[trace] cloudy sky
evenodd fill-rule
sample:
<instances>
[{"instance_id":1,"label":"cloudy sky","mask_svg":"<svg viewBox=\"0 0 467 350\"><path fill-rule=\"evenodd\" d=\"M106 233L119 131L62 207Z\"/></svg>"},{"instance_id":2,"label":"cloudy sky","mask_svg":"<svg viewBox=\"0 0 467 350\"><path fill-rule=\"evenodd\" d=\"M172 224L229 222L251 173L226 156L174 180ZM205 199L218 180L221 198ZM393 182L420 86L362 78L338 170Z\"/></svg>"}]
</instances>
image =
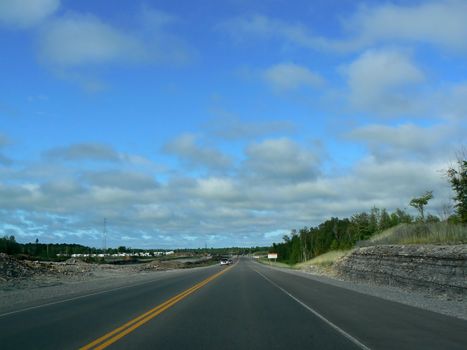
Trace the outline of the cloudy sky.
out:
<instances>
[{"instance_id":1,"label":"cloudy sky","mask_svg":"<svg viewBox=\"0 0 467 350\"><path fill-rule=\"evenodd\" d=\"M434 214L441 214L453 195L443 174L467 140L467 2L462 0L419 1L290 0L174 0L170 1L56 0L0 0L0 235L15 235L19 242L72 242L101 247L104 217L108 223L108 246L155 248L268 245L293 228L315 225L332 216L345 217L375 206L388 209L407 208L411 198L432 189L435 197L427 208Z\"/></svg>"}]
</instances>

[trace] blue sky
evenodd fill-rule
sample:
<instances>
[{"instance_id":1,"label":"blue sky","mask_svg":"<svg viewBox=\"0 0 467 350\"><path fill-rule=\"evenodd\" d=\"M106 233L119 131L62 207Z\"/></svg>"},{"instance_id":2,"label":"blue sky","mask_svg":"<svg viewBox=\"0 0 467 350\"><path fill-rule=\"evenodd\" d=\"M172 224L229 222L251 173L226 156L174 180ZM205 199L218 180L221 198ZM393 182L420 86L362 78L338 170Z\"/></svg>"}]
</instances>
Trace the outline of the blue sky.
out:
<instances>
[{"instance_id":1,"label":"blue sky","mask_svg":"<svg viewBox=\"0 0 467 350\"><path fill-rule=\"evenodd\" d=\"M452 194L443 173L466 144L467 88L467 2L458 0L426 1L206 1L119 1L1 0L0 13L0 235L15 235L19 241L72 242L101 247L103 219L108 218L108 245L156 248L268 245L293 228L315 225L332 216L344 217L377 206L389 209L406 208L411 198L433 189L434 197L427 210L440 216L451 203Z\"/></svg>"}]
</instances>

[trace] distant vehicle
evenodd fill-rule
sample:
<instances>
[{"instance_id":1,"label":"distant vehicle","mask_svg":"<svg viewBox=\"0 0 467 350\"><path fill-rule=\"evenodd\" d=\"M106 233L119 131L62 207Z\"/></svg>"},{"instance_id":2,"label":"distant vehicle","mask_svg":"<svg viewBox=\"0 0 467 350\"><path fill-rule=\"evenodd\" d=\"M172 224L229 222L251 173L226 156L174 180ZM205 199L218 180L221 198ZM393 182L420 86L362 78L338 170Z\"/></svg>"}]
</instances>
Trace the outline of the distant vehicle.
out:
<instances>
[{"instance_id":1,"label":"distant vehicle","mask_svg":"<svg viewBox=\"0 0 467 350\"><path fill-rule=\"evenodd\" d=\"M232 263L232 261L231 260L226 258L222 258L220 261L220 265L228 265Z\"/></svg>"}]
</instances>

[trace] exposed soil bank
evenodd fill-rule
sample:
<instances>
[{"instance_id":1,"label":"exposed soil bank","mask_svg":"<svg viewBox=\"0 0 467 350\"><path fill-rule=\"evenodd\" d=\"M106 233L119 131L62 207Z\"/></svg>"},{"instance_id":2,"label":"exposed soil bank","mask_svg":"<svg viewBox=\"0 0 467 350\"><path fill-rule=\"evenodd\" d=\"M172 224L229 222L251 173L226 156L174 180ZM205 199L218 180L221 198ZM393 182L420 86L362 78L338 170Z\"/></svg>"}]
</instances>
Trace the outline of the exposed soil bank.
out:
<instances>
[{"instance_id":1,"label":"exposed soil bank","mask_svg":"<svg viewBox=\"0 0 467 350\"><path fill-rule=\"evenodd\" d=\"M394 286L412 290L418 290L441 296L445 296L459 300L467 300L467 244L451 246L423 245L382 245L360 248L338 261L335 266L338 276L348 280L369 282L384 285Z\"/></svg>"}]
</instances>

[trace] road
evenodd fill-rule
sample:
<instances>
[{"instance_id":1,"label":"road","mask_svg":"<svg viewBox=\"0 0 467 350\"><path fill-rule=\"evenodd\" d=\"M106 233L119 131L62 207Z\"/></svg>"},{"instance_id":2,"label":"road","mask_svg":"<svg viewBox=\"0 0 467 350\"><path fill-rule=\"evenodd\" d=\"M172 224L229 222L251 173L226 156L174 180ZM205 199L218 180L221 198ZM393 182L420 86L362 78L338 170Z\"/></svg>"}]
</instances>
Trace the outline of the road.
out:
<instances>
[{"instance_id":1,"label":"road","mask_svg":"<svg viewBox=\"0 0 467 350\"><path fill-rule=\"evenodd\" d=\"M0 349L243 349L467 349L467 321L454 318L370 296L315 281L306 277L270 268L243 257L231 267L216 266L187 270L182 273L161 275L152 282L113 290L15 312L0 316Z\"/></svg>"}]
</instances>

